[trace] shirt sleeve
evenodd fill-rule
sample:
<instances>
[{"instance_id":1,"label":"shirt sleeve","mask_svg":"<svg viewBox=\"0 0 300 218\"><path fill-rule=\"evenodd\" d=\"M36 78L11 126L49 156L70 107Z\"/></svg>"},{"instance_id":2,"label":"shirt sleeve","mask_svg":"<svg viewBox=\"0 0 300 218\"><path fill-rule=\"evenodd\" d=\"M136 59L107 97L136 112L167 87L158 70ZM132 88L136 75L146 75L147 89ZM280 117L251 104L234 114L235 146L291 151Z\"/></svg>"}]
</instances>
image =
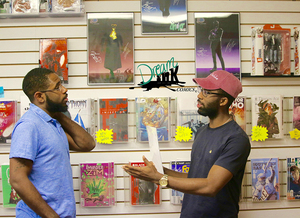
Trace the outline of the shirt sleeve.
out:
<instances>
[{"instance_id":1,"label":"shirt sleeve","mask_svg":"<svg viewBox=\"0 0 300 218\"><path fill-rule=\"evenodd\" d=\"M21 122L16 125L12 134L12 138L10 152L9 158L20 158L29 159L33 161L35 160L37 152L38 152L38 139L37 134L38 136L38 131L36 127L32 122L28 121L25 121Z\"/></svg>"},{"instance_id":2,"label":"shirt sleeve","mask_svg":"<svg viewBox=\"0 0 300 218\"><path fill-rule=\"evenodd\" d=\"M250 152L251 146L248 138L243 135L237 135L230 136L220 156L214 164L222 167L228 170L234 175L236 175L241 168L241 167L245 167L246 162Z\"/></svg>"}]
</instances>

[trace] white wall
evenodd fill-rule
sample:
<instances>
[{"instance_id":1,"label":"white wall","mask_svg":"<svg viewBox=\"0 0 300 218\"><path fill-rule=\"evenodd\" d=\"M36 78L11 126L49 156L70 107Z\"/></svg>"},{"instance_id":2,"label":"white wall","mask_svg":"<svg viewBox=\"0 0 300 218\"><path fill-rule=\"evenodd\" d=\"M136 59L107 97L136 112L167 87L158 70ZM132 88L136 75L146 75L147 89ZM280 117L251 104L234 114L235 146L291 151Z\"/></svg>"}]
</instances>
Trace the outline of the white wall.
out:
<instances>
[{"instance_id":1,"label":"white wall","mask_svg":"<svg viewBox=\"0 0 300 218\"><path fill-rule=\"evenodd\" d=\"M132 207L125 204L124 178L121 166L129 161L140 161L143 154L149 154L148 144L135 143L135 119L134 98L141 96L172 96L172 139L170 143L161 143L162 157L164 165L168 166L169 160L180 159L190 160L190 153L191 143L174 142L176 109L175 97L182 105L197 98L195 93L183 93L173 92L167 89L162 88L145 92L141 89L128 90L131 85L120 87L100 87L87 85L87 31L86 16L80 17L11 18L7 19L0 19L0 86L4 86L5 94L5 99L15 99L19 101L22 94L21 85L24 75L31 69L38 66L39 46L39 38L62 37L68 38L69 56L69 82L67 86L70 98L88 97L97 99L103 97L127 97L129 101L129 142L124 144L98 145L91 153L71 153L71 158L78 217L133 217L153 218L157 217L179 217L180 211L180 206L170 204L170 193L168 189L162 189L162 205L155 207ZM188 35L141 35L140 6L140 1L102 1L98 2L85 2L85 12L134 12L135 67L142 62L151 66L165 62L173 56L180 67L178 74L179 79L186 82L186 86L194 86L191 79L195 76L194 21L194 12L240 12L241 46L241 66L243 75L251 72L251 49L250 27L255 26L262 26L267 23L279 24L284 28L300 27L300 2L288 1L188 1ZM240 204L240 217L281 217L288 214L295 215L300 213L299 202L286 201L286 156L300 155L299 141L290 139L288 133L292 128L292 96L299 93L300 77L274 78L256 78L242 77L243 89L242 95L247 96L247 134L251 134L251 105L250 97L255 94L281 94L284 98L283 108L284 112L283 117L285 138L280 140L271 140L264 142L252 142L252 150L249 159L263 157L280 157L281 198L280 202L256 203L251 202L251 185L250 164L247 165L243 187L243 199ZM117 206L110 208L82 208L79 204L79 170L78 163L88 161L115 161L117 168ZM9 145L0 145L0 165L8 163ZM6 217L15 215L14 209L7 209L2 207L2 191L0 187L0 217ZM140 74L135 74L135 84L141 81ZM291 54L294 44L292 39ZM291 65L294 63L292 54Z\"/></svg>"}]
</instances>

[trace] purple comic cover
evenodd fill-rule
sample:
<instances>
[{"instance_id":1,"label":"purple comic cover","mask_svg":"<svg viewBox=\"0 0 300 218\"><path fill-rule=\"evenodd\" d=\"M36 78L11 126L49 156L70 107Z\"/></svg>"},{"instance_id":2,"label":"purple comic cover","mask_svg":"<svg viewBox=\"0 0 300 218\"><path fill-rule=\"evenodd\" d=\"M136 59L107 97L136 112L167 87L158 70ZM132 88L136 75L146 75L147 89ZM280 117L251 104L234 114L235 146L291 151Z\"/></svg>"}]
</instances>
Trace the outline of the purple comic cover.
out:
<instances>
[{"instance_id":1,"label":"purple comic cover","mask_svg":"<svg viewBox=\"0 0 300 218\"><path fill-rule=\"evenodd\" d=\"M111 162L107 163L80 163L81 189L81 206L86 207L108 207L114 205L115 201L114 200L114 163Z\"/></svg>"},{"instance_id":2,"label":"purple comic cover","mask_svg":"<svg viewBox=\"0 0 300 218\"><path fill-rule=\"evenodd\" d=\"M241 72L240 65L240 44L239 13L195 13L196 56L196 78L205 78L211 73L217 70L225 70L233 74L240 79Z\"/></svg>"}]
</instances>

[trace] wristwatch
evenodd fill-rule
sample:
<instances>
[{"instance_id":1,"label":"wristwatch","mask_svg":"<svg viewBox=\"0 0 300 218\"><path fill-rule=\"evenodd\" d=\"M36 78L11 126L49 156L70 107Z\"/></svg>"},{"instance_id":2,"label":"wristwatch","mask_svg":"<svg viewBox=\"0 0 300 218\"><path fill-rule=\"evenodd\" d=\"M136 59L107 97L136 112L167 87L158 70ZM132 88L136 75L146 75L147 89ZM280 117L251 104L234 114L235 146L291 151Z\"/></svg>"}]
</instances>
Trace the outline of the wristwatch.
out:
<instances>
[{"instance_id":1,"label":"wristwatch","mask_svg":"<svg viewBox=\"0 0 300 218\"><path fill-rule=\"evenodd\" d=\"M166 187L168 184L168 175L166 174L164 174L159 181L159 183L162 187Z\"/></svg>"}]
</instances>

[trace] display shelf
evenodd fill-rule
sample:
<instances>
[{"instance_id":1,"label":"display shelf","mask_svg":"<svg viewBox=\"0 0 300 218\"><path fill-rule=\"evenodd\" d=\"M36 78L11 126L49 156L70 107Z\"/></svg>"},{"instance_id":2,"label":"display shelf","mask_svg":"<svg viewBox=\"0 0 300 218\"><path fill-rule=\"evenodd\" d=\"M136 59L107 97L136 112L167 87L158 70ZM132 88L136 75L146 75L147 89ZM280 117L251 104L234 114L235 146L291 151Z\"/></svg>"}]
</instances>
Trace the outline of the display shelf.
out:
<instances>
[{"instance_id":1,"label":"display shelf","mask_svg":"<svg viewBox=\"0 0 300 218\"><path fill-rule=\"evenodd\" d=\"M287 78L294 77L298 78L296 77L300 78L300 75L294 75L293 71L290 75L278 75L270 76L266 76L260 75L262 76L256 75L252 76L251 73L243 73L242 72L241 77L254 78L282 78L286 77Z\"/></svg>"},{"instance_id":2,"label":"display shelf","mask_svg":"<svg viewBox=\"0 0 300 218\"><path fill-rule=\"evenodd\" d=\"M69 12L53 13L49 12L37 13L13 13L15 14L9 13L0 13L0 19L4 19L11 18L9 19L22 18L34 18L57 17L77 17L84 16L85 12L84 11L82 12Z\"/></svg>"}]
</instances>

